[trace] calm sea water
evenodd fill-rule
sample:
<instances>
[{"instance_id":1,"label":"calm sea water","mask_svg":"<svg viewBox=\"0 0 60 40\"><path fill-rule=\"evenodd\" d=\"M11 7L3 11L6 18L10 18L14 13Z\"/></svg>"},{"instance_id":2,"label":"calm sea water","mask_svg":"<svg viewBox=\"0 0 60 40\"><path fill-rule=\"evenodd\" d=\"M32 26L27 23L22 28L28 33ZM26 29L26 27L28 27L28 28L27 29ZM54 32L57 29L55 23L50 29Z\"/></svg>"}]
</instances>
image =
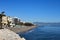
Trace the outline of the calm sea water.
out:
<instances>
[{"instance_id":1,"label":"calm sea water","mask_svg":"<svg viewBox=\"0 0 60 40\"><path fill-rule=\"evenodd\" d=\"M25 33L19 34L19 35L23 37L27 40L60 40L60 26L40 26L36 28L29 31Z\"/></svg>"}]
</instances>

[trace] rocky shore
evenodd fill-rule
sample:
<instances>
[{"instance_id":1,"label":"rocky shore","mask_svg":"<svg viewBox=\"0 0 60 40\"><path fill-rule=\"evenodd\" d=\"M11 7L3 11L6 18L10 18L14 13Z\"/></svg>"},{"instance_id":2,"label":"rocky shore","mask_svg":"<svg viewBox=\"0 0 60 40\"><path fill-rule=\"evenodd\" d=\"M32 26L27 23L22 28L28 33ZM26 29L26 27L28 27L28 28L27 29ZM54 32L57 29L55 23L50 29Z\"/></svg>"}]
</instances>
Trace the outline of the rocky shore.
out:
<instances>
[{"instance_id":1,"label":"rocky shore","mask_svg":"<svg viewBox=\"0 0 60 40\"><path fill-rule=\"evenodd\" d=\"M5 29L0 29L0 40L25 40L25 39L20 37L19 35L12 31L8 29L4 28Z\"/></svg>"}]
</instances>

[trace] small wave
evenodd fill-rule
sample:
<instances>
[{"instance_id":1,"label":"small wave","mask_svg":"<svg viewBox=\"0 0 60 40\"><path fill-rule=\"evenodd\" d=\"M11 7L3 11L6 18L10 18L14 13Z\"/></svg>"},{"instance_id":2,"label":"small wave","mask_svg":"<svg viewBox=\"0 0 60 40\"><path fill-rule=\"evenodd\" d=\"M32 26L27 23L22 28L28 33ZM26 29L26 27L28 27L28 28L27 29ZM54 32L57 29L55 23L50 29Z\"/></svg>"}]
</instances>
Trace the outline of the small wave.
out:
<instances>
[{"instance_id":1,"label":"small wave","mask_svg":"<svg viewBox=\"0 0 60 40\"><path fill-rule=\"evenodd\" d=\"M35 30L31 30L27 33L33 32Z\"/></svg>"}]
</instances>

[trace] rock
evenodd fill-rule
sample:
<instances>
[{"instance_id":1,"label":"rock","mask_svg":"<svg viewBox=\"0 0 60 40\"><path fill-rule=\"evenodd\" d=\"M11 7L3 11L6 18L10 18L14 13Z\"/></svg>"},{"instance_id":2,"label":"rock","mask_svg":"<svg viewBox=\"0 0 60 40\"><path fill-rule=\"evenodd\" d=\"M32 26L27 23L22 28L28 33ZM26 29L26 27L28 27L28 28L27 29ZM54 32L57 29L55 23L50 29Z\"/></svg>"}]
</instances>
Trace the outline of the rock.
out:
<instances>
[{"instance_id":1,"label":"rock","mask_svg":"<svg viewBox=\"0 0 60 40\"><path fill-rule=\"evenodd\" d=\"M0 29L0 40L24 40L26 39L22 38L17 34L10 30L3 28L5 29Z\"/></svg>"}]
</instances>

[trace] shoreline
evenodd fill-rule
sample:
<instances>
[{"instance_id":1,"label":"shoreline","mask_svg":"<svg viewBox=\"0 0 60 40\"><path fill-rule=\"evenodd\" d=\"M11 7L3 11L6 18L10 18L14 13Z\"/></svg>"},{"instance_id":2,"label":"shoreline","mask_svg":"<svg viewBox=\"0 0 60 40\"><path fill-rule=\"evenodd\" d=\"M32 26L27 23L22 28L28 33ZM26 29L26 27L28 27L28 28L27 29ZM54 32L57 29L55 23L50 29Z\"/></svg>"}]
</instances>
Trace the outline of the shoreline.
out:
<instances>
[{"instance_id":1,"label":"shoreline","mask_svg":"<svg viewBox=\"0 0 60 40\"><path fill-rule=\"evenodd\" d=\"M23 33L31 30L37 27L38 26L21 26L19 27L21 28L17 27L6 28L9 29L14 32L17 33Z\"/></svg>"},{"instance_id":2,"label":"shoreline","mask_svg":"<svg viewBox=\"0 0 60 40\"><path fill-rule=\"evenodd\" d=\"M20 33L24 33L29 31L37 27L37 26L32 28L25 30L27 31L19 32Z\"/></svg>"}]
</instances>

